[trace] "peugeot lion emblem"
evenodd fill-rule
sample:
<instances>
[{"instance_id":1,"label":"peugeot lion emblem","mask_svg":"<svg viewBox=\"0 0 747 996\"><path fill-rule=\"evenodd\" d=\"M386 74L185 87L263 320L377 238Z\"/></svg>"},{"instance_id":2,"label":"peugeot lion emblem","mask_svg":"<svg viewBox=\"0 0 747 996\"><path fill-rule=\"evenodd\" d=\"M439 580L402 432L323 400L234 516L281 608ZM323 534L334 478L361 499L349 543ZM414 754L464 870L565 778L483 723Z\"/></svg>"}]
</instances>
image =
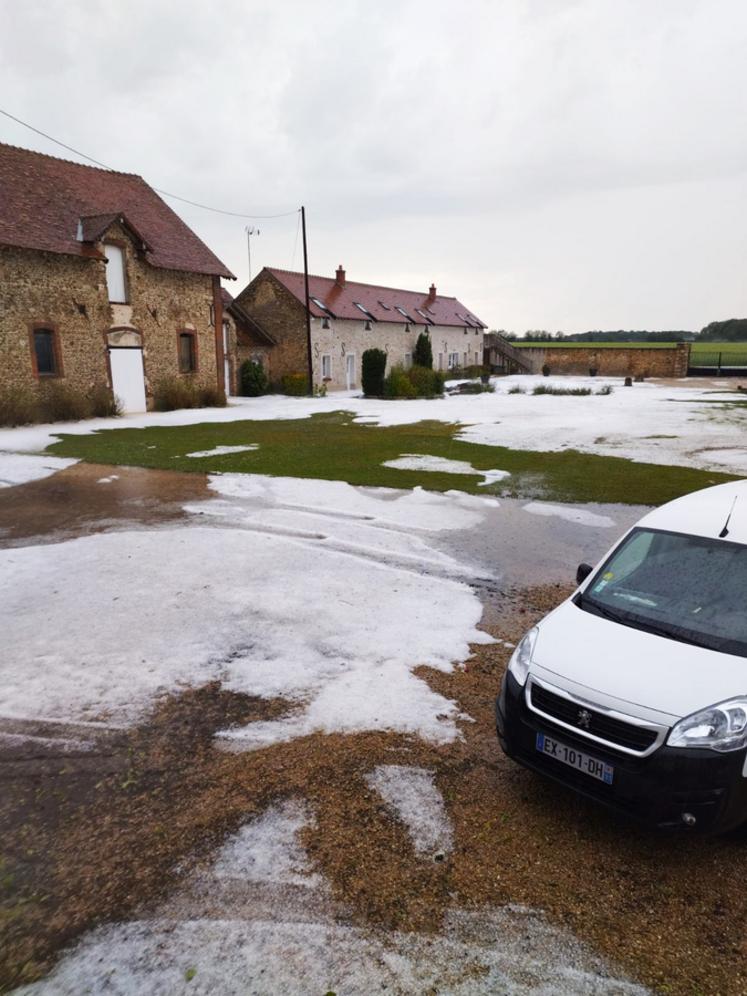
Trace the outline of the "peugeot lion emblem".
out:
<instances>
[{"instance_id":1,"label":"peugeot lion emblem","mask_svg":"<svg viewBox=\"0 0 747 996\"><path fill-rule=\"evenodd\" d=\"M592 713L585 709L579 709L577 717L577 725L582 728L588 730L590 726L592 718Z\"/></svg>"}]
</instances>

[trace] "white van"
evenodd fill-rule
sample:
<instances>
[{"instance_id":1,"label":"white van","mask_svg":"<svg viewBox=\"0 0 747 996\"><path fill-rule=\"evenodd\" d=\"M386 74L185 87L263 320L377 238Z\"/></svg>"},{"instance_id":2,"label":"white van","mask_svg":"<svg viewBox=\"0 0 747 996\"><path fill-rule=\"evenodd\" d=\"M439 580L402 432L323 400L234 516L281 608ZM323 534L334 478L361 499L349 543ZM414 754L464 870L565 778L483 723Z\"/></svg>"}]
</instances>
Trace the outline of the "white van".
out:
<instances>
[{"instance_id":1,"label":"white van","mask_svg":"<svg viewBox=\"0 0 747 996\"><path fill-rule=\"evenodd\" d=\"M577 569L578 590L525 635L511 658L496 706L498 738L507 756L608 805L662 827L686 826L719 833L747 821L747 480L717 486L680 498L646 515L618 543L596 569L584 564Z\"/></svg>"}]
</instances>

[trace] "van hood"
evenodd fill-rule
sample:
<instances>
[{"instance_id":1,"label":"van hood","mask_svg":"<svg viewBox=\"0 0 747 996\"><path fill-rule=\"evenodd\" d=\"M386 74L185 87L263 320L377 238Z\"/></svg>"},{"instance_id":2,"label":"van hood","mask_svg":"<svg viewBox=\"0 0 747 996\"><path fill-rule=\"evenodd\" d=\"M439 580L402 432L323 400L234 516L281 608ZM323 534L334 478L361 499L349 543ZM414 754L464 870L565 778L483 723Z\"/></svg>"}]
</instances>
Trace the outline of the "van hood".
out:
<instances>
[{"instance_id":1,"label":"van hood","mask_svg":"<svg viewBox=\"0 0 747 996\"><path fill-rule=\"evenodd\" d=\"M575 691L612 708L633 705L638 715L656 712L676 720L726 699L747 694L747 659L679 642L614 622L581 609L568 599L540 623L530 671L561 686L576 685Z\"/></svg>"}]
</instances>

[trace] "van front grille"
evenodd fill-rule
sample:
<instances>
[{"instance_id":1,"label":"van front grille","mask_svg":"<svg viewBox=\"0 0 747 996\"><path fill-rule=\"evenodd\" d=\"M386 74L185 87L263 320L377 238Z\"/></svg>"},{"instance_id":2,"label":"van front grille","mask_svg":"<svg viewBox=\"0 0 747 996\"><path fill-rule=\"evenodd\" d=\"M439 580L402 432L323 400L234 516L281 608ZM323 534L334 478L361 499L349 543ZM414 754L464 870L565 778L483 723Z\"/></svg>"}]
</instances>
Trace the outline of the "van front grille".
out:
<instances>
[{"instance_id":1,"label":"van front grille","mask_svg":"<svg viewBox=\"0 0 747 996\"><path fill-rule=\"evenodd\" d=\"M639 753L643 753L653 745L657 738L657 731L627 723L577 703L553 692L533 681L531 688L531 704L538 710L548 716L575 728L579 731Z\"/></svg>"}]
</instances>

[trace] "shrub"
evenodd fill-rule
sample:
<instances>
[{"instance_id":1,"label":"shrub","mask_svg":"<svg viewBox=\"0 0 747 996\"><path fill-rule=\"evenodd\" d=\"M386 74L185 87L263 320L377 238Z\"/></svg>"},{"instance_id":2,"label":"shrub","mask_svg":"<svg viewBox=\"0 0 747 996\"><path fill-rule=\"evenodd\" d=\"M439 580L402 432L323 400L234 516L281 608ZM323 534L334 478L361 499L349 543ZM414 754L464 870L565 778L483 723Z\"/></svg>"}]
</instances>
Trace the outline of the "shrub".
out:
<instances>
[{"instance_id":1,"label":"shrub","mask_svg":"<svg viewBox=\"0 0 747 996\"><path fill-rule=\"evenodd\" d=\"M488 369L478 364L473 364L462 368L461 375L466 378L473 379L480 377L486 372L490 373Z\"/></svg>"},{"instance_id":2,"label":"shrub","mask_svg":"<svg viewBox=\"0 0 747 996\"><path fill-rule=\"evenodd\" d=\"M607 384L601 387L596 393L597 395L601 395L605 396L613 394L613 385Z\"/></svg>"},{"instance_id":3,"label":"shrub","mask_svg":"<svg viewBox=\"0 0 747 996\"><path fill-rule=\"evenodd\" d=\"M384 396L391 399L398 398L414 399L417 395L416 390L411 381L406 370L402 366L396 365L391 369L384 382Z\"/></svg>"},{"instance_id":4,"label":"shrub","mask_svg":"<svg viewBox=\"0 0 747 996\"><path fill-rule=\"evenodd\" d=\"M421 397L435 397L443 394L445 378L443 374L430 368L421 366L413 366L407 373L409 380L415 390L416 396Z\"/></svg>"},{"instance_id":5,"label":"shrub","mask_svg":"<svg viewBox=\"0 0 747 996\"><path fill-rule=\"evenodd\" d=\"M414 366L407 371L400 365L393 367L385 380L384 387L384 398L401 398L410 399L418 397L430 398L439 397L443 394L444 384L444 374L428 368Z\"/></svg>"},{"instance_id":6,"label":"shrub","mask_svg":"<svg viewBox=\"0 0 747 996\"><path fill-rule=\"evenodd\" d=\"M373 348L364 351L362 355L362 375L361 379L363 391L366 397L384 397L384 381L387 359L387 354L382 350Z\"/></svg>"},{"instance_id":7,"label":"shrub","mask_svg":"<svg viewBox=\"0 0 747 996\"><path fill-rule=\"evenodd\" d=\"M27 388L9 387L0 394L0 425L9 426L17 426L39 421L40 417L38 400Z\"/></svg>"},{"instance_id":8,"label":"shrub","mask_svg":"<svg viewBox=\"0 0 747 996\"><path fill-rule=\"evenodd\" d=\"M564 388L541 384L534 387L532 393L536 395L575 396L587 396L592 394L591 388Z\"/></svg>"},{"instance_id":9,"label":"shrub","mask_svg":"<svg viewBox=\"0 0 747 996\"><path fill-rule=\"evenodd\" d=\"M292 373L284 375L281 379L281 389L284 394L291 396L304 396L309 393L308 386L308 378L306 374L302 373Z\"/></svg>"},{"instance_id":10,"label":"shrub","mask_svg":"<svg viewBox=\"0 0 747 996\"><path fill-rule=\"evenodd\" d=\"M433 365L433 361L432 348L429 336L425 332L421 332L417 339L413 354L413 365L419 367L432 369Z\"/></svg>"},{"instance_id":11,"label":"shrub","mask_svg":"<svg viewBox=\"0 0 747 996\"><path fill-rule=\"evenodd\" d=\"M196 390L191 381L175 377L166 377L157 382L154 389L153 406L155 411L167 411L198 407L198 399Z\"/></svg>"},{"instance_id":12,"label":"shrub","mask_svg":"<svg viewBox=\"0 0 747 996\"><path fill-rule=\"evenodd\" d=\"M509 389L508 394L525 394L526 392L522 386L518 385L514 385Z\"/></svg>"},{"instance_id":13,"label":"shrub","mask_svg":"<svg viewBox=\"0 0 747 996\"><path fill-rule=\"evenodd\" d=\"M102 383L97 383L91 390L89 394L90 410L90 414L94 417L103 418L121 416L122 412L121 404L108 386Z\"/></svg>"},{"instance_id":14,"label":"shrub","mask_svg":"<svg viewBox=\"0 0 747 996\"><path fill-rule=\"evenodd\" d=\"M225 392L216 385L200 387L197 392L197 407L226 407L227 401Z\"/></svg>"},{"instance_id":15,"label":"shrub","mask_svg":"<svg viewBox=\"0 0 747 996\"><path fill-rule=\"evenodd\" d=\"M248 359L241 364L239 373L240 387L243 396L252 397L256 397L265 394L268 388L268 379L263 367L260 363Z\"/></svg>"},{"instance_id":16,"label":"shrub","mask_svg":"<svg viewBox=\"0 0 747 996\"><path fill-rule=\"evenodd\" d=\"M460 384L454 393L463 394L469 394L494 393L494 387L489 383L484 383L477 381L472 381Z\"/></svg>"},{"instance_id":17,"label":"shrub","mask_svg":"<svg viewBox=\"0 0 747 996\"><path fill-rule=\"evenodd\" d=\"M88 396L82 391L65 384L57 383L50 383L45 385L39 399L39 410L42 420L47 422L62 421L77 421L89 417L91 413L91 407Z\"/></svg>"}]
</instances>

